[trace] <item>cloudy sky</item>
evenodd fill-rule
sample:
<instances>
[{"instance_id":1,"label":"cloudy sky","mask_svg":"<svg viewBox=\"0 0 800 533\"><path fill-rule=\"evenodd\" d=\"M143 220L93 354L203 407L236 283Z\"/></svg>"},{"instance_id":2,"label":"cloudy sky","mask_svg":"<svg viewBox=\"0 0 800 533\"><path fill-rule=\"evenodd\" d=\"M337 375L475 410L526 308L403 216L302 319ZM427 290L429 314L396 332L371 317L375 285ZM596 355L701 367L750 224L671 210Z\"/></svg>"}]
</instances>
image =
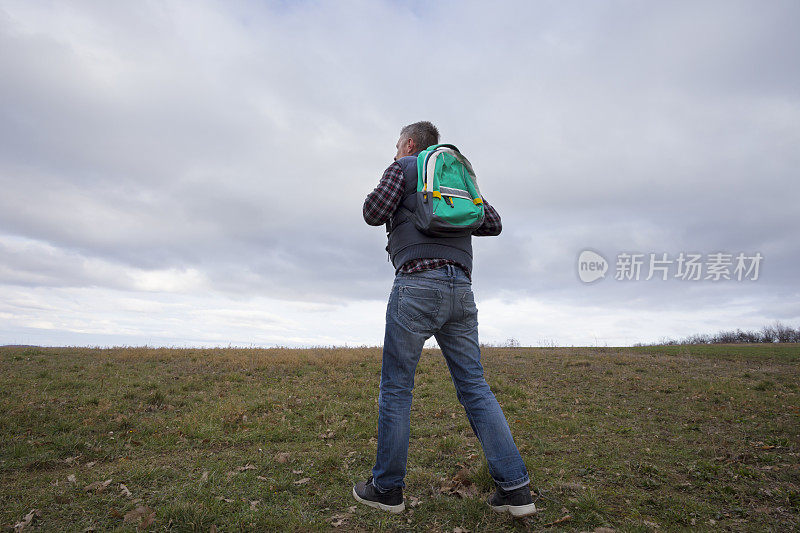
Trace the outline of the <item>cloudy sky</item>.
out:
<instances>
[{"instance_id":1,"label":"cloudy sky","mask_svg":"<svg viewBox=\"0 0 800 533\"><path fill-rule=\"evenodd\" d=\"M580 2L523 1L495 3L454 1L272 1L58 2L0 1L0 344L202 346L380 345L393 270L386 260L384 229L364 224L361 204L391 160L401 126L428 119L473 162L484 194L504 219L501 236L475 238L474 282L482 342L502 343L511 337L526 345L622 345L731 328L755 329L778 320L796 326L800 321L798 170L800 166L800 4L794 1ZM757 276L715 280L705 278L714 253L763 257ZM702 279L681 279L673 262L665 280L647 278L650 252L674 261L681 252L701 254ZM588 248L608 260L606 276L588 284L579 279L578 255ZM624 254L645 254L640 279L615 279Z\"/></svg>"}]
</instances>

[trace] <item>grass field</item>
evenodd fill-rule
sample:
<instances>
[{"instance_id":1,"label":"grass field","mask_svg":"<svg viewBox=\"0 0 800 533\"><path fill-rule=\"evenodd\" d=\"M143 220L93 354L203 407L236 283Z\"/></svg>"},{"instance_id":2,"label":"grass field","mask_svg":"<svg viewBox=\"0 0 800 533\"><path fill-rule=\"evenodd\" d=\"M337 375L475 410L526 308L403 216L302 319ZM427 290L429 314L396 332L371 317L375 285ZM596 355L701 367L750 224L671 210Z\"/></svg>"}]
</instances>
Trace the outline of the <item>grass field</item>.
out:
<instances>
[{"instance_id":1,"label":"grass field","mask_svg":"<svg viewBox=\"0 0 800 533\"><path fill-rule=\"evenodd\" d=\"M276 350L111 349L0 347L2 414L0 421L0 525L7 527L31 518L24 531L136 531L195 531L420 530L424 531L585 530L606 527L624 531L717 530L800 530L800 345L785 345L655 346L628 348L484 348L482 358L488 381L503 407L538 494L539 514L521 521L493 513L483 502L492 489L483 454L457 398L439 350L426 350L417 371L404 514L390 515L356 504L351 495L352 483L367 478L375 457L380 348Z\"/></svg>"}]
</instances>

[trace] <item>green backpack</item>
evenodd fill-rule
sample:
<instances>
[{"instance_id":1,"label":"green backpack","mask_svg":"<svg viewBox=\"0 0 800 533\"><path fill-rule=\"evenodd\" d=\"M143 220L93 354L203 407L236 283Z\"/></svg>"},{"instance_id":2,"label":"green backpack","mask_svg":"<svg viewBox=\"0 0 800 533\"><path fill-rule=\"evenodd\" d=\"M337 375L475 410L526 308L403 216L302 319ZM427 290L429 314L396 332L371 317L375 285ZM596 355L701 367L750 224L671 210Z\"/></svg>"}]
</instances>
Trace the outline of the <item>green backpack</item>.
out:
<instances>
[{"instance_id":1,"label":"green backpack","mask_svg":"<svg viewBox=\"0 0 800 533\"><path fill-rule=\"evenodd\" d=\"M417 156L418 177L415 210L409 215L417 229L430 236L456 237L470 234L482 225L484 218L484 207L474 171L470 163L455 146L448 144L439 144L428 147Z\"/></svg>"}]
</instances>

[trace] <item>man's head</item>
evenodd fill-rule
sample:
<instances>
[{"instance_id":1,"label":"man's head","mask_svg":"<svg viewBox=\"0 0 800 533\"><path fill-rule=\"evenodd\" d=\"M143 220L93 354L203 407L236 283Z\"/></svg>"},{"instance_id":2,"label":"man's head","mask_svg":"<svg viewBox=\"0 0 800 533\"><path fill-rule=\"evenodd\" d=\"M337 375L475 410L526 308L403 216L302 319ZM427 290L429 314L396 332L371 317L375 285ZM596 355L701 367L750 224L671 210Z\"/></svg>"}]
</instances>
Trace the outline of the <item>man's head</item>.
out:
<instances>
[{"instance_id":1,"label":"man's head","mask_svg":"<svg viewBox=\"0 0 800 533\"><path fill-rule=\"evenodd\" d=\"M402 128L399 139L397 143L397 153L394 159L396 160L402 157L415 154L439 142L439 133L437 128L429 121L422 121L405 126Z\"/></svg>"}]
</instances>

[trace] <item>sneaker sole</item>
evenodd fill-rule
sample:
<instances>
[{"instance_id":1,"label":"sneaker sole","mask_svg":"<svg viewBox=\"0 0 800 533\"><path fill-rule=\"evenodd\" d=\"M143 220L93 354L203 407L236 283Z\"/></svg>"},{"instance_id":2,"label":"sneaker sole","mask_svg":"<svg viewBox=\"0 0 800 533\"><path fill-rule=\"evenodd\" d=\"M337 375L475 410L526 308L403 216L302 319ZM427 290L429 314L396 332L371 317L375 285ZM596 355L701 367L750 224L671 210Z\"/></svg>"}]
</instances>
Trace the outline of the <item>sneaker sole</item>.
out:
<instances>
[{"instance_id":1,"label":"sneaker sole","mask_svg":"<svg viewBox=\"0 0 800 533\"><path fill-rule=\"evenodd\" d=\"M352 493L354 497L358 501L371 507L372 507L393 513L399 513L404 511L405 507L404 502L397 505L393 505L383 504L379 502L372 501L361 498L357 493L354 486Z\"/></svg>"},{"instance_id":2,"label":"sneaker sole","mask_svg":"<svg viewBox=\"0 0 800 533\"><path fill-rule=\"evenodd\" d=\"M489 505L493 510L499 513L507 512L516 517L522 517L531 515L536 513L537 511L534 503L518 506L509 505L495 506Z\"/></svg>"}]
</instances>

